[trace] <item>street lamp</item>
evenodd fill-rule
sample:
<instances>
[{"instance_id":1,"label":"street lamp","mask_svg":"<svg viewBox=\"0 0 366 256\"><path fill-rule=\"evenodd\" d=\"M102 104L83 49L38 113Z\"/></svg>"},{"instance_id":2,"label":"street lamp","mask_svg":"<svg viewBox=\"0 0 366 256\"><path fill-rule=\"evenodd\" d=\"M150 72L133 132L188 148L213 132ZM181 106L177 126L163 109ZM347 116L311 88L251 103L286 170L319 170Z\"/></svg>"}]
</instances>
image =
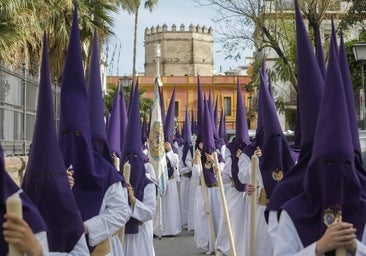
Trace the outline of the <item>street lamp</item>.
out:
<instances>
[{"instance_id":1,"label":"street lamp","mask_svg":"<svg viewBox=\"0 0 366 256\"><path fill-rule=\"evenodd\" d=\"M353 48L353 52L355 57L355 60L360 63L361 69L361 78L362 92L361 102L361 111L360 116L362 117L363 121L362 129L365 129L366 127L365 110L365 92L364 73L364 66L366 59L366 43L364 42L361 42L354 44L352 48Z\"/></svg>"},{"instance_id":2,"label":"street lamp","mask_svg":"<svg viewBox=\"0 0 366 256\"><path fill-rule=\"evenodd\" d=\"M129 87L130 85L131 78L130 78L125 75L126 76L123 76L120 80L120 84L121 82L122 87Z\"/></svg>"}]
</instances>

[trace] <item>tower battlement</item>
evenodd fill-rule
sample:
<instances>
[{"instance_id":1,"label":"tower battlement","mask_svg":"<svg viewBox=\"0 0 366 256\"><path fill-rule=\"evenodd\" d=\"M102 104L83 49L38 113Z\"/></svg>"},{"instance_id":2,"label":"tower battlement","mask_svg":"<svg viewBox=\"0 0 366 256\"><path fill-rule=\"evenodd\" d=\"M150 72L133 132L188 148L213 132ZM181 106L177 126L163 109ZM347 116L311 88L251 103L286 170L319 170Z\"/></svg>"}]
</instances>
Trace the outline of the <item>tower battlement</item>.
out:
<instances>
[{"instance_id":1,"label":"tower battlement","mask_svg":"<svg viewBox=\"0 0 366 256\"><path fill-rule=\"evenodd\" d=\"M207 34L212 35L213 31L212 27L206 27L205 25L201 26L202 25L196 25L196 26L191 23L188 28L188 30L186 30L186 28L184 24L180 24L179 30L177 30L177 26L173 23L169 30L167 25L164 23L162 26L158 25L157 26L153 26L150 28L146 28L145 31L145 36L160 33L167 33L171 32L175 33L179 32L186 33L196 33Z\"/></svg>"}]
</instances>

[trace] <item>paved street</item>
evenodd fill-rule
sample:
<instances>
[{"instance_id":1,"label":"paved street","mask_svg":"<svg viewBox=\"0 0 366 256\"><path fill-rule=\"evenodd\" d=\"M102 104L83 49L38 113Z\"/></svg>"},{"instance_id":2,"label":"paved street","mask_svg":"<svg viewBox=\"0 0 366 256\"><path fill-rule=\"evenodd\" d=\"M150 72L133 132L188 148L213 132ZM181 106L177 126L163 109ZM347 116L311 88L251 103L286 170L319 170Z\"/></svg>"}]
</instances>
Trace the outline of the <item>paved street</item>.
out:
<instances>
[{"instance_id":1,"label":"paved street","mask_svg":"<svg viewBox=\"0 0 366 256\"><path fill-rule=\"evenodd\" d=\"M193 232L183 231L181 234L175 237L162 237L160 241L159 238L154 238L155 256L185 256L204 255L206 254L201 254L197 251L196 246L193 239Z\"/></svg>"}]
</instances>

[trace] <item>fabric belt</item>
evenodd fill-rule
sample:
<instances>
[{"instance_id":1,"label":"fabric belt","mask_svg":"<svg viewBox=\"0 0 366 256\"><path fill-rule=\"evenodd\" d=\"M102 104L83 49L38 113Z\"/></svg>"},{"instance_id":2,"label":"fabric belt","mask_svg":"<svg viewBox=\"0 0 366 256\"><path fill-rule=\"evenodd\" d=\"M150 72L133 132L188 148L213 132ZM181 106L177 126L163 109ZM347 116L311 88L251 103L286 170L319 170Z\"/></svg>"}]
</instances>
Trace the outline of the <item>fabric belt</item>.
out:
<instances>
[{"instance_id":1,"label":"fabric belt","mask_svg":"<svg viewBox=\"0 0 366 256\"><path fill-rule=\"evenodd\" d=\"M190 177L190 173L184 173L186 174L182 174L182 176L187 177L191 178Z\"/></svg>"},{"instance_id":2,"label":"fabric belt","mask_svg":"<svg viewBox=\"0 0 366 256\"><path fill-rule=\"evenodd\" d=\"M259 197L258 198L258 204L263 206L267 206L269 202L269 198L268 200L266 192L264 188L261 188Z\"/></svg>"},{"instance_id":3,"label":"fabric belt","mask_svg":"<svg viewBox=\"0 0 366 256\"><path fill-rule=\"evenodd\" d=\"M103 256L109 254L111 250L110 247L109 240L107 239L101 242L102 243L97 244L95 248L91 254L91 256Z\"/></svg>"},{"instance_id":4,"label":"fabric belt","mask_svg":"<svg viewBox=\"0 0 366 256\"><path fill-rule=\"evenodd\" d=\"M218 183L216 181L215 183L208 185L206 186L210 188L214 187L218 187Z\"/></svg>"}]
</instances>

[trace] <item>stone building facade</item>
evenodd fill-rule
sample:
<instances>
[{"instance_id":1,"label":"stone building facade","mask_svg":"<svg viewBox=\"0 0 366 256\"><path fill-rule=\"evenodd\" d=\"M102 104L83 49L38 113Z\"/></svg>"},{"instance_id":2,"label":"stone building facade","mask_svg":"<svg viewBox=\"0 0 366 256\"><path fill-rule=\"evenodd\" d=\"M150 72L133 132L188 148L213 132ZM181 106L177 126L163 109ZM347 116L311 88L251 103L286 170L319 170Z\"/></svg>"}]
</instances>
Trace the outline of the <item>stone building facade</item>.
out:
<instances>
[{"instance_id":1,"label":"stone building facade","mask_svg":"<svg viewBox=\"0 0 366 256\"><path fill-rule=\"evenodd\" d=\"M156 47L158 43L160 46L161 57L159 58L160 76L193 76L197 75L208 76L212 76L214 67L213 56L213 30L211 27L201 26L199 25L195 26L192 24L187 28L182 24L178 30L174 23L168 31L168 27L165 23L163 26L158 26L145 29L145 33L144 37L145 43L145 76L155 76L157 70L156 55Z\"/></svg>"}]
</instances>

